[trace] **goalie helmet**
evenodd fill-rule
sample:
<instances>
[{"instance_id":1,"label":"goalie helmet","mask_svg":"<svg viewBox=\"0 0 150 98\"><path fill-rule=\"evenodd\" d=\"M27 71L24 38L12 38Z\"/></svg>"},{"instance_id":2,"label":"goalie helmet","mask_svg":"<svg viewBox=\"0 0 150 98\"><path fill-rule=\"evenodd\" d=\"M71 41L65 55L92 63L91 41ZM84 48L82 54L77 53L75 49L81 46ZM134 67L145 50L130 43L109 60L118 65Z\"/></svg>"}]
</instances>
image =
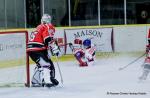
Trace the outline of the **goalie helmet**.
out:
<instances>
[{"instance_id":1,"label":"goalie helmet","mask_svg":"<svg viewBox=\"0 0 150 98\"><path fill-rule=\"evenodd\" d=\"M41 19L41 23L44 24L51 23L51 16L48 14L44 14Z\"/></svg>"},{"instance_id":2,"label":"goalie helmet","mask_svg":"<svg viewBox=\"0 0 150 98\"><path fill-rule=\"evenodd\" d=\"M88 48L91 47L91 40L89 39L87 39L83 41L83 44L84 48Z\"/></svg>"}]
</instances>

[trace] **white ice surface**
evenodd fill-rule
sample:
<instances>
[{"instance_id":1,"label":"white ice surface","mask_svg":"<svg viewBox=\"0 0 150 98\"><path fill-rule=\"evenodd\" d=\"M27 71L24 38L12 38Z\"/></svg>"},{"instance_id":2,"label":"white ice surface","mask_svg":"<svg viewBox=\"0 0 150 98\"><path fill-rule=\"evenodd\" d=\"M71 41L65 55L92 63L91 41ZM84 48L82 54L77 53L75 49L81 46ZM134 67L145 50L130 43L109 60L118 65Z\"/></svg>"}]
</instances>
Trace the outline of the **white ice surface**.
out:
<instances>
[{"instance_id":1,"label":"white ice surface","mask_svg":"<svg viewBox=\"0 0 150 98\"><path fill-rule=\"evenodd\" d=\"M121 71L118 70L119 68L124 66L128 64L133 61L137 57L123 57L109 58L109 57L105 59L98 59L95 65L94 66L84 67L80 67L78 66L76 61L63 62L59 62L59 66L60 66L64 82L63 86L60 82L60 85L54 88L36 88L16 87L4 88L0 88L0 98L150 98L150 76L148 77L146 81L139 81L138 78L142 73L142 71L141 66L144 60L144 58L142 58L125 69ZM58 80L60 80L58 72L57 66L55 66L56 68L57 76ZM107 94L110 93L112 94Z\"/></svg>"}]
</instances>

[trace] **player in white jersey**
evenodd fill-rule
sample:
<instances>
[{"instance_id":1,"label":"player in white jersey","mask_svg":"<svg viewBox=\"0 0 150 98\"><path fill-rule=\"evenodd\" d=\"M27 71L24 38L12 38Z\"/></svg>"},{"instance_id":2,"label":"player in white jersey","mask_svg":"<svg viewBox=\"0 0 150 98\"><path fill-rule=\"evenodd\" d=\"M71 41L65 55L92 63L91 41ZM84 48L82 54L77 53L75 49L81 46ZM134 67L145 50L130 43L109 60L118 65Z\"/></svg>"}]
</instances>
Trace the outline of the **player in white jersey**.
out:
<instances>
[{"instance_id":1,"label":"player in white jersey","mask_svg":"<svg viewBox=\"0 0 150 98\"><path fill-rule=\"evenodd\" d=\"M95 53L96 49L94 45L91 44L91 40L89 39L87 39L83 41L84 50L85 54L85 58L88 66L94 65L95 59Z\"/></svg>"},{"instance_id":2,"label":"player in white jersey","mask_svg":"<svg viewBox=\"0 0 150 98\"><path fill-rule=\"evenodd\" d=\"M95 54L96 48L91 44L91 40L89 39L84 40L82 44L82 41L78 39L75 39L75 43L76 41L79 42L78 45L78 47L76 46L75 45L72 49L75 57L79 63L79 65L80 67L89 66L93 65L95 61ZM83 45L83 48L80 46Z\"/></svg>"}]
</instances>

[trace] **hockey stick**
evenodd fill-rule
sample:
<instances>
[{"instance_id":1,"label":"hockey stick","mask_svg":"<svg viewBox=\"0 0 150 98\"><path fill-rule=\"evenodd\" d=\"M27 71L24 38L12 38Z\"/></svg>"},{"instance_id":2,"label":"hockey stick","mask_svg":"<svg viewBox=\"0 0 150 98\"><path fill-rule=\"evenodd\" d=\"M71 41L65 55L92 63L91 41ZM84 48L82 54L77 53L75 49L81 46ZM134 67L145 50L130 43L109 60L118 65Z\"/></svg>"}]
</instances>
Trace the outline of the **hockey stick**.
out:
<instances>
[{"instance_id":1,"label":"hockey stick","mask_svg":"<svg viewBox=\"0 0 150 98\"><path fill-rule=\"evenodd\" d=\"M63 83L63 79L61 70L59 66L58 53L54 54L52 51L52 55L56 57L56 61L59 73L61 80L62 85ZM60 46L59 46L57 41L55 39L55 43L58 47L58 48L60 52ZM66 43L66 45L67 45L67 44Z\"/></svg>"},{"instance_id":2,"label":"hockey stick","mask_svg":"<svg viewBox=\"0 0 150 98\"><path fill-rule=\"evenodd\" d=\"M74 51L74 47L72 43L69 43L69 46L72 52Z\"/></svg>"},{"instance_id":3,"label":"hockey stick","mask_svg":"<svg viewBox=\"0 0 150 98\"><path fill-rule=\"evenodd\" d=\"M56 61L59 72L61 80L62 85L63 83L63 79L61 70L58 62L60 62L58 60L58 56L56 56Z\"/></svg>"},{"instance_id":4,"label":"hockey stick","mask_svg":"<svg viewBox=\"0 0 150 98\"><path fill-rule=\"evenodd\" d=\"M70 44L71 43L68 43L59 45L57 46L66 46Z\"/></svg>"},{"instance_id":5,"label":"hockey stick","mask_svg":"<svg viewBox=\"0 0 150 98\"><path fill-rule=\"evenodd\" d=\"M143 54L139 57L134 60L128 64L120 68L119 67L119 71L123 70L129 66L134 63L145 55L147 53L145 53Z\"/></svg>"}]
</instances>

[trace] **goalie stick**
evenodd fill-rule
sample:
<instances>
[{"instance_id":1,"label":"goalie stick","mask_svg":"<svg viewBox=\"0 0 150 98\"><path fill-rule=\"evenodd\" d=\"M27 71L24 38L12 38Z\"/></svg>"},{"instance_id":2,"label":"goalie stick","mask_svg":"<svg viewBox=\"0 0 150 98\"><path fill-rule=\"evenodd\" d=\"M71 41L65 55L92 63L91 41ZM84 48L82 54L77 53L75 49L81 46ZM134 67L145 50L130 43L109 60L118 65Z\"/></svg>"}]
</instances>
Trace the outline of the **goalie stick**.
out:
<instances>
[{"instance_id":1,"label":"goalie stick","mask_svg":"<svg viewBox=\"0 0 150 98\"><path fill-rule=\"evenodd\" d=\"M119 71L123 70L137 61L145 55L147 53L142 54L140 57L139 57L134 60L128 64L120 68L119 67Z\"/></svg>"},{"instance_id":2,"label":"goalie stick","mask_svg":"<svg viewBox=\"0 0 150 98\"><path fill-rule=\"evenodd\" d=\"M61 80L62 85L63 83L63 79L61 70L58 62L60 62L58 60L58 56L56 56L56 61L59 72Z\"/></svg>"},{"instance_id":3,"label":"goalie stick","mask_svg":"<svg viewBox=\"0 0 150 98\"><path fill-rule=\"evenodd\" d=\"M62 85L63 83L63 79L61 70L58 62L59 62L58 57L58 55L55 55L56 59L56 61L59 73L61 80ZM57 41L55 41L55 42L59 49L60 51L60 48Z\"/></svg>"},{"instance_id":4,"label":"goalie stick","mask_svg":"<svg viewBox=\"0 0 150 98\"><path fill-rule=\"evenodd\" d=\"M58 45L59 47L64 46L70 45L69 46L70 48L73 52L74 48L74 47L72 43L71 42L69 43Z\"/></svg>"}]
</instances>

